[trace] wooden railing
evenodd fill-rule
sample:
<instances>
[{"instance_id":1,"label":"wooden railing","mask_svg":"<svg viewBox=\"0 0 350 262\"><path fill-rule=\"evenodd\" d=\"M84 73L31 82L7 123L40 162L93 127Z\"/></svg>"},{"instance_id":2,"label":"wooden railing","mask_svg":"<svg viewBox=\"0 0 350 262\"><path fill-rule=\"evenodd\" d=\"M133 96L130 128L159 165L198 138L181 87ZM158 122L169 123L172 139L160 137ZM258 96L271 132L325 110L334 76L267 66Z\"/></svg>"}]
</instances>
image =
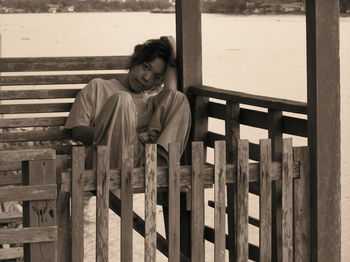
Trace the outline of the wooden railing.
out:
<instances>
[{"instance_id":1,"label":"wooden railing","mask_svg":"<svg viewBox=\"0 0 350 262\"><path fill-rule=\"evenodd\" d=\"M145 244L145 261L156 261L156 245L172 261L179 261L185 259L180 252L180 235L181 231L179 218L180 198L180 186L191 186L192 218L192 261L204 261L204 238L215 238L214 261L225 261L225 250L229 248L226 232L226 185L232 185L236 188L234 200L237 208L235 224L236 257L238 261L250 259L257 261L271 261L272 206L271 201L272 194L271 181L282 181L283 197L282 205L283 215L282 245L284 261L304 261L303 250L309 248L305 242L303 222L307 211L303 197L307 192L304 187L307 175L307 148L292 148L292 139L284 139L283 144L283 159L279 162L271 161L271 140L260 140L260 163L249 163L249 146L247 140L238 140L237 164L226 164L226 146L224 141L215 141L215 165L205 164L203 142L192 142L192 166L179 166L179 148L177 144L170 144L169 167L157 167L156 145L147 145L145 155L147 165L143 168L133 168L132 147L127 145L123 150L123 165L121 169L108 169L108 154L105 147L97 148L97 170L84 170L84 147L74 147L72 172L63 172L62 183L62 191L71 192L72 202L72 245L74 261L83 261L83 234L84 230L83 219L83 196L86 191L96 191L96 251L97 261L108 261L108 204L110 199L109 190L121 189L121 198L113 208L119 210L121 217L121 261L133 261L132 229L135 224L135 215L133 211L132 191L145 192L145 221L144 228ZM249 196L248 192L249 182L259 182L260 191L260 248L248 244L248 208ZM156 232L156 214L155 210L157 191L161 188L168 188L169 218L169 236L167 241ZM204 189L206 185L214 185L215 204L214 229L204 226Z\"/></svg>"}]
</instances>

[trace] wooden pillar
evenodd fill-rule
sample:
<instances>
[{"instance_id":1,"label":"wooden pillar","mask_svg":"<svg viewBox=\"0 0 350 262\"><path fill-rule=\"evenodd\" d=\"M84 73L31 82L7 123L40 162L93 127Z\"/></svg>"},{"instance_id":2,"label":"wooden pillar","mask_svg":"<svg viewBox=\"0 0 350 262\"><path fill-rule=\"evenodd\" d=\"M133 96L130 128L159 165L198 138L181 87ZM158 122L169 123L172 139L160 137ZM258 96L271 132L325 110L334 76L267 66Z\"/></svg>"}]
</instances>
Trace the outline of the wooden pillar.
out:
<instances>
[{"instance_id":1,"label":"wooden pillar","mask_svg":"<svg viewBox=\"0 0 350 262\"><path fill-rule=\"evenodd\" d=\"M307 0L306 4L307 40L307 79L308 101L308 141L310 148L310 165L311 231L311 261L332 261L336 262L341 260L341 247L340 192L341 188L340 183L341 174L340 169L340 99L339 54L339 1Z\"/></svg>"}]
</instances>

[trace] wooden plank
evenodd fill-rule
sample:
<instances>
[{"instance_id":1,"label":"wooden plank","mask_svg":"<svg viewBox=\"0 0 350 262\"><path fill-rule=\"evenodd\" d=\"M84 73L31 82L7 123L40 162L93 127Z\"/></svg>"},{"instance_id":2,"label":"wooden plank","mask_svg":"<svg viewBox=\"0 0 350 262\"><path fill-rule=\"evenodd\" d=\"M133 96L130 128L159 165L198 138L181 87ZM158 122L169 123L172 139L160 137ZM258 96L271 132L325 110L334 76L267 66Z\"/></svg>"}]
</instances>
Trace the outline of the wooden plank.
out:
<instances>
[{"instance_id":1,"label":"wooden plank","mask_svg":"<svg viewBox=\"0 0 350 262\"><path fill-rule=\"evenodd\" d=\"M226 162L236 164L238 147L237 146L238 140L240 137L240 105L236 103L227 102L225 112L225 124L226 150ZM231 183L227 185L227 212L228 228L229 246L228 244L229 252L229 261L232 262L236 260L235 253L235 212L236 207L235 202L235 185Z\"/></svg>"},{"instance_id":2,"label":"wooden plank","mask_svg":"<svg viewBox=\"0 0 350 262\"><path fill-rule=\"evenodd\" d=\"M1 90L0 95L0 100L4 100L35 99L49 99L70 98L75 98L77 94L81 89L41 89L39 90Z\"/></svg>"},{"instance_id":3,"label":"wooden plank","mask_svg":"<svg viewBox=\"0 0 350 262\"><path fill-rule=\"evenodd\" d=\"M84 221L84 177L85 155L85 147L81 146L73 146L72 163L72 185L71 206L71 210L72 218L71 222L72 226L72 262L84 262L84 223L81 222Z\"/></svg>"},{"instance_id":4,"label":"wooden plank","mask_svg":"<svg viewBox=\"0 0 350 262\"><path fill-rule=\"evenodd\" d=\"M225 261L225 232L226 224L225 220L226 216L226 202L225 204L226 195L225 191L226 181L225 177L226 173L226 146L225 141L215 141L215 175L214 198L215 202L214 217L215 236L214 259L215 262L220 262Z\"/></svg>"},{"instance_id":5,"label":"wooden plank","mask_svg":"<svg viewBox=\"0 0 350 262\"><path fill-rule=\"evenodd\" d=\"M294 161L299 161L300 167L300 178L294 180L294 245L295 243L294 252L294 256L295 261L305 261L310 259L311 255L311 246L310 223L310 172L309 151L308 147L298 147L293 150Z\"/></svg>"},{"instance_id":6,"label":"wooden plank","mask_svg":"<svg viewBox=\"0 0 350 262\"><path fill-rule=\"evenodd\" d=\"M307 137L307 121L306 119L302 119L286 116L282 116L283 133L299 136L303 137Z\"/></svg>"},{"instance_id":7,"label":"wooden plank","mask_svg":"<svg viewBox=\"0 0 350 262\"><path fill-rule=\"evenodd\" d=\"M57 187L56 183L51 185L43 185L23 186L19 186L15 187L11 186L3 187L0 188L0 200L1 202L12 201L22 201L45 200L51 200L56 199L57 195Z\"/></svg>"},{"instance_id":8,"label":"wooden plank","mask_svg":"<svg viewBox=\"0 0 350 262\"><path fill-rule=\"evenodd\" d=\"M97 181L96 204L96 262L108 262L108 249L109 219L109 155L107 146L97 146L97 169L96 176Z\"/></svg>"},{"instance_id":9,"label":"wooden plank","mask_svg":"<svg viewBox=\"0 0 350 262\"><path fill-rule=\"evenodd\" d=\"M14 213L0 213L0 224L15 223L22 223L23 219L23 218L22 214Z\"/></svg>"},{"instance_id":10,"label":"wooden plank","mask_svg":"<svg viewBox=\"0 0 350 262\"><path fill-rule=\"evenodd\" d=\"M260 244L260 262L271 262L271 228L272 218L271 195L272 191L271 180L271 140L267 139L265 140L260 140L260 202L259 206L260 210L259 212L260 222L259 242Z\"/></svg>"},{"instance_id":11,"label":"wooden plank","mask_svg":"<svg viewBox=\"0 0 350 262\"><path fill-rule=\"evenodd\" d=\"M339 45L339 1L306 1L307 63L307 91L308 113L308 144L310 148L310 171L311 217L311 259L318 261L341 261L341 149L340 78Z\"/></svg>"},{"instance_id":12,"label":"wooden plank","mask_svg":"<svg viewBox=\"0 0 350 262\"><path fill-rule=\"evenodd\" d=\"M21 247L17 247L19 248L4 248L0 249L0 260L7 260L11 259L22 258L23 256L23 248Z\"/></svg>"},{"instance_id":13,"label":"wooden plank","mask_svg":"<svg viewBox=\"0 0 350 262\"><path fill-rule=\"evenodd\" d=\"M0 143L7 142L14 142L35 141L57 140L65 140L72 139L71 133L69 131L60 129L55 129L51 128L47 130L46 130L24 131L26 132L17 132L1 133L0 136Z\"/></svg>"},{"instance_id":14,"label":"wooden plank","mask_svg":"<svg viewBox=\"0 0 350 262\"><path fill-rule=\"evenodd\" d=\"M283 223L282 232L282 261L290 262L294 261L293 256L293 201L293 182L292 173L293 157L292 138L282 140L283 142L282 168L282 219Z\"/></svg>"},{"instance_id":15,"label":"wooden plank","mask_svg":"<svg viewBox=\"0 0 350 262\"><path fill-rule=\"evenodd\" d=\"M22 118L2 119L0 121L0 128L4 128L4 127L8 128L25 127L31 127L52 126L64 126L67 117L37 117L35 118Z\"/></svg>"},{"instance_id":16,"label":"wooden plank","mask_svg":"<svg viewBox=\"0 0 350 262\"><path fill-rule=\"evenodd\" d=\"M297 113L303 114L307 114L307 107L306 103L284 99L268 97L264 96L253 95L241 92L238 92L230 90L222 89L206 86L200 85L196 85L198 86L193 86L189 89L189 93L192 94L229 101L244 104L256 106L278 110Z\"/></svg>"},{"instance_id":17,"label":"wooden plank","mask_svg":"<svg viewBox=\"0 0 350 262\"><path fill-rule=\"evenodd\" d=\"M169 207L169 231L168 235L169 243L169 262L180 262L180 234L181 230L180 225L180 148L179 143L169 144L169 199L168 203Z\"/></svg>"},{"instance_id":18,"label":"wooden plank","mask_svg":"<svg viewBox=\"0 0 350 262\"><path fill-rule=\"evenodd\" d=\"M107 79L111 79L115 78L117 79L125 75L125 73L102 73L100 74L79 74L57 75L36 75L14 76L0 76L0 86L17 86L26 85L24 86L33 85L51 85L74 84L85 84L96 78Z\"/></svg>"},{"instance_id":19,"label":"wooden plank","mask_svg":"<svg viewBox=\"0 0 350 262\"><path fill-rule=\"evenodd\" d=\"M248 202L249 184L249 140L239 140L238 143L237 169L236 184L236 197L237 201L236 224L236 247L237 261L248 261L248 215L249 207L248 209L249 200Z\"/></svg>"},{"instance_id":20,"label":"wooden plank","mask_svg":"<svg viewBox=\"0 0 350 262\"><path fill-rule=\"evenodd\" d=\"M44 227L36 227L24 228L4 229L0 229L0 243L5 244L28 243L52 242L47 244L52 245L54 241L57 241L57 226L46 226ZM53 258L49 261L56 261L52 255L50 256L44 257L40 260L32 260L35 261L48 261L47 258ZM41 250L48 255L47 250ZM46 254L41 253L40 256L44 255ZM25 260L28 261L30 260Z\"/></svg>"},{"instance_id":21,"label":"wooden plank","mask_svg":"<svg viewBox=\"0 0 350 262\"><path fill-rule=\"evenodd\" d=\"M0 113L3 114L22 114L37 113L41 113L62 112L69 112L71 107L73 103L69 102L70 103L53 103L47 104L49 103L35 104L6 104L0 105Z\"/></svg>"},{"instance_id":22,"label":"wooden plank","mask_svg":"<svg viewBox=\"0 0 350 262\"><path fill-rule=\"evenodd\" d=\"M272 182L272 261L281 261L282 253L282 184L281 180L277 180ZM272 161L281 161L282 157L282 138L283 134L282 127L282 111L270 109L268 109L268 136L271 140L271 153Z\"/></svg>"},{"instance_id":23,"label":"wooden plank","mask_svg":"<svg viewBox=\"0 0 350 262\"><path fill-rule=\"evenodd\" d=\"M132 171L134 163L133 162L133 150L134 150L132 145L124 145L122 153L122 163L121 186L121 248L121 262L126 262L133 261L133 239L132 235L133 223L133 201L132 180L133 176Z\"/></svg>"},{"instance_id":24,"label":"wooden plank","mask_svg":"<svg viewBox=\"0 0 350 262\"><path fill-rule=\"evenodd\" d=\"M23 161L42 160L46 160L55 159L55 151L51 149L39 149L41 150L33 149L24 149L22 150L4 150L0 151L0 163L5 162L18 162Z\"/></svg>"},{"instance_id":25,"label":"wooden plank","mask_svg":"<svg viewBox=\"0 0 350 262\"><path fill-rule=\"evenodd\" d=\"M129 56L90 56L85 57L19 57L10 57L0 58L0 72L21 72L44 71L62 71L85 70L109 70L126 69Z\"/></svg>"},{"instance_id":26,"label":"wooden plank","mask_svg":"<svg viewBox=\"0 0 350 262\"><path fill-rule=\"evenodd\" d=\"M68 141L67 140L67 145L62 145L62 141L51 141L46 144L38 144L40 145L34 144L25 144L28 142L20 143L12 142L6 143L6 150L13 151L11 150L16 151L23 149L24 150L55 150L57 155L71 154L72 152L72 143ZM0 160L0 165L9 163L7 162L1 162ZM75 142L74 144L80 144L76 142Z\"/></svg>"},{"instance_id":27,"label":"wooden plank","mask_svg":"<svg viewBox=\"0 0 350 262\"><path fill-rule=\"evenodd\" d=\"M204 262L205 257L204 240L204 191L203 182L201 177L201 173L204 161L203 152L203 142L192 142L192 209L191 224L192 228L191 237L192 235L191 244L191 250L192 252L191 257L191 261Z\"/></svg>"},{"instance_id":28,"label":"wooden plank","mask_svg":"<svg viewBox=\"0 0 350 262\"><path fill-rule=\"evenodd\" d=\"M146 161L145 168L145 226L144 261L147 262L156 262L156 234L157 230L156 225L157 194L157 144L147 144L145 148Z\"/></svg>"},{"instance_id":29,"label":"wooden plank","mask_svg":"<svg viewBox=\"0 0 350 262\"><path fill-rule=\"evenodd\" d=\"M52 229L55 233L55 241L57 240L57 225L56 200L51 200L39 201L27 201L23 202L23 227L53 227ZM23 162L23 166L22 170L23 174L23 185L48 185L56 183L55 160L51 159L49 160L35 160ZM44 242L40 243L24 244L24 261L57 261L57 253L56 242L49 242L42 240Z\"/></svg>"},{"instance_id":30,"label":"wooden plank","mask_svg":"<svg viewBox=\"0 0 350 262\"><path fill-rule=\"evenodd\" d=\"M22 175L17 173L18 172L10 172L4 171L6 172L0 172L0 186L13 185L17 185L22 183ZM1 165L1 170L2 168L2 166ZM3 170L7 170L5 169L3 169Z\"/></svg>"}]
</instances>

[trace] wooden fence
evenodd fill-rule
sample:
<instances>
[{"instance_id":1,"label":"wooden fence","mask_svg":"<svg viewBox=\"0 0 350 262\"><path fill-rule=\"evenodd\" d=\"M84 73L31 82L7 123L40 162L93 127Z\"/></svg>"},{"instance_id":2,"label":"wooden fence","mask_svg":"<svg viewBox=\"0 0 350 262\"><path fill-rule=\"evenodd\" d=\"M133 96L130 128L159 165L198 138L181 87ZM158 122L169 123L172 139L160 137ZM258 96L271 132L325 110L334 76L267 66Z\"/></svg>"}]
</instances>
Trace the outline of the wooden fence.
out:
<instances>
[{"instance_id":1,"label":"wooden fence","mask_svg":"<svg viewBox=\"0 0 350 262\"><path fill-rule=\"evenodd\" d=\"M308 229L304 227L303 220L308 211L303 198L307 192L304 187L308 174L307 148L292 148L292 139L283 139L283 157L281 162L274 162L271 158L271 140L260 140L260 163L249 163L249 144L247 140L239 140L235 163L226 165L226 146L224 141L215 141L215 165L205 164L203 142L192 142L192 166L180 166L179 146L175 144L169 145L169 167L157 167L156 145L146 145L146 164L144 168L133 168L132 146L126 146L123 150L123 167L119 170L108 168L108 153L105 147L97 147L97 170L84 170L84 147L78 146L73 148L72 172L65 172L62 176L62 192L71 192L72 202L72 261L84 261L84 252L83 197L85 191L96 191L96 261L108 261L108 216L109 190L121 189L121 261L133 261L133 249L132 232L135 221L133 210L133 191L143 191L145 195L145 261L156 261L156 250L159 237L156 230L156 203L157 189L167 187L168 191L169 217L168 242L162 251L172 261L186 260L180 252L180 187L191 186L192 215L191 233L192 237L192 248L191 261L204 261L205 257L204 241L212 233L215 240L214 261L225 261L225 255L228 244L226 230L226 186L233 183L236 190L234 199L236 208L235 219L235 254L237 261L246 261L250 259L257 261L271 261L272 209L272 181L281 180L283 193L282 204L282 261L305 261L309 258L302 257L309 244L304 236ZM259 182L260 190L260 212L259 225L260 247L249 244L248 237L248 224L249 220L248 207L249 198L248 190L250 182ZM204 193L206 185L214 185L215 204L214 219L214 230L204 225Z\"/></svg>"}]
</instances>

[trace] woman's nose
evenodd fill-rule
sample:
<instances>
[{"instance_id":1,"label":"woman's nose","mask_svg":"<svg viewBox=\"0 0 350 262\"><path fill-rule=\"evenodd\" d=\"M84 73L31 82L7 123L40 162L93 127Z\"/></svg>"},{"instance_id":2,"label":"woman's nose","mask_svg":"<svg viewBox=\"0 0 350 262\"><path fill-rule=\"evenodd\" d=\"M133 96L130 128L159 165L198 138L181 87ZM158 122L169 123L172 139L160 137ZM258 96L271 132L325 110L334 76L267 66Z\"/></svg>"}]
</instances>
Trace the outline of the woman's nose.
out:
<instances>
[{"instance_id":1,"label":"woman's nose","mask_svg":"<svg viewBox=\"0 0 350 262\"><path fill-rule=\"evenodd\" d=\"M148 81L149 80L151 76L151 72L144 72L142 76L143 80Z\"/></svg>"}]
</instances>

